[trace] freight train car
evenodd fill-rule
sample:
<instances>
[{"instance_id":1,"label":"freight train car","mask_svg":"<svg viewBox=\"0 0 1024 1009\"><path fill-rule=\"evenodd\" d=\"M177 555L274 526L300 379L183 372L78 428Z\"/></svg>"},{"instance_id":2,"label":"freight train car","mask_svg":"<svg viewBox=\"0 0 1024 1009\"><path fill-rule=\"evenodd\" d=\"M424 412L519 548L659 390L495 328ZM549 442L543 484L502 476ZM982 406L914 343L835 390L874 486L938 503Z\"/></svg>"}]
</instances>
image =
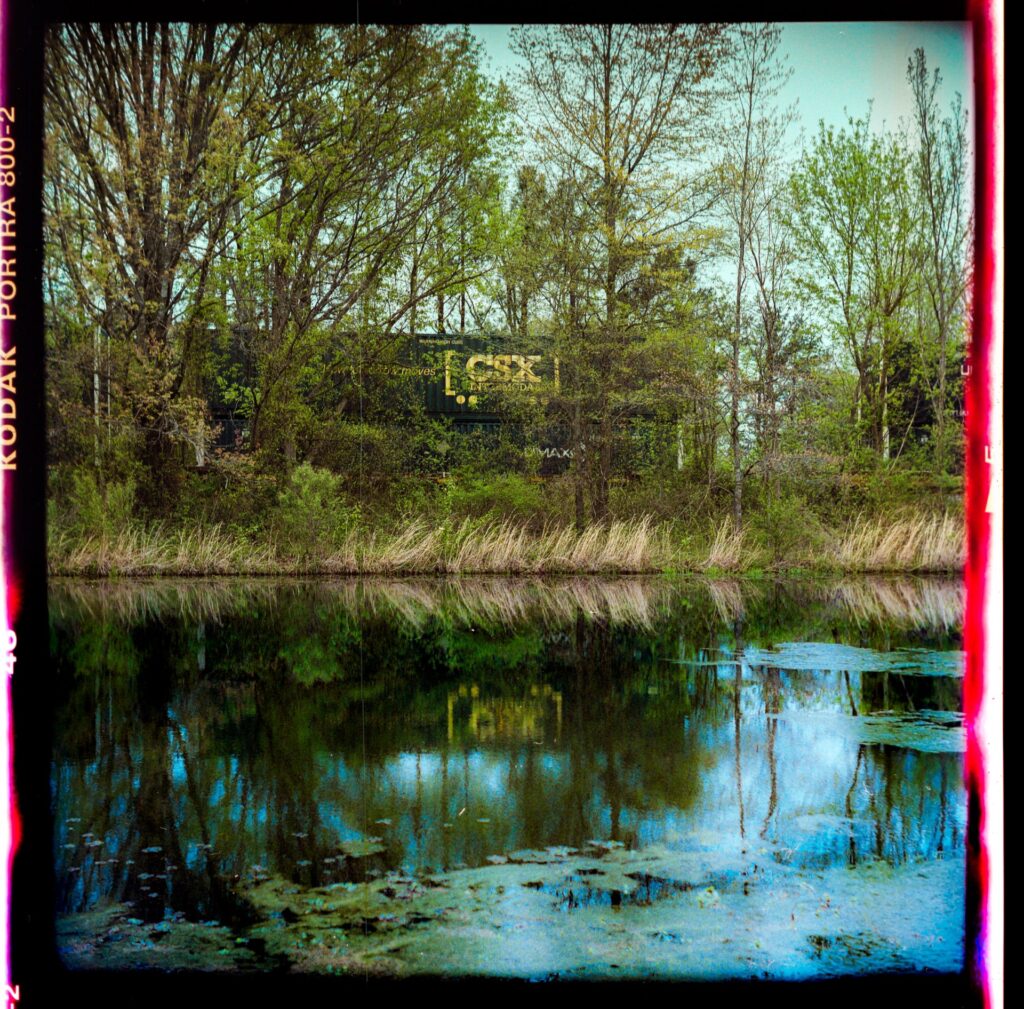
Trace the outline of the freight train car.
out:
<instances>
[{"instance_id":1,"label":"freight train car","mask_svg":"<svg viewBox=\"0 0 1024 1009\"><path fill-rule=\"evenodd\" d=\"M502 397L510 394L528 397L545 408L561 391L560 361L542 342L526 343L516 338L458 334L418 334L409 339L402 357L421 379L423 401L428 417L450 419L454 433L494 432L503 424ZM548 474L564 470L572 456L566 433L560 425L554 422L543 426L535 444L526 446L542 455L541 474Z\"/></svg>"},{"instance_id":2,"label":"freight train car","mask_svg":"<svg viewBox=\"0 0 1024 1009\"><path fill-rule=\"evenodd\" d=\"M510 394L528 397L544 408L559 394L561 379L559 360L542 340L530 343L508 336L424 333L403 337L390 364L371 366L363 380L369 382L396 374L411 380L402 387L408 411L416 402L431 418L448 420L455 434L496 432L507 421L502 399ZM243 411L236 410L220 392L225 383L219 382L210 389L211 415L217 430L217 446L228 451L243 447L249 434ZM546 475L566 469L572 456L565 431L554 421L532 437L535 444L524 446L542 456L541 472ZM254 382L255 368L246 349L246 333L236 326L222 355L223 366L243 388ZM400 399L395 406L400 413L403 407Z\"/></svg>"}]
</instances>

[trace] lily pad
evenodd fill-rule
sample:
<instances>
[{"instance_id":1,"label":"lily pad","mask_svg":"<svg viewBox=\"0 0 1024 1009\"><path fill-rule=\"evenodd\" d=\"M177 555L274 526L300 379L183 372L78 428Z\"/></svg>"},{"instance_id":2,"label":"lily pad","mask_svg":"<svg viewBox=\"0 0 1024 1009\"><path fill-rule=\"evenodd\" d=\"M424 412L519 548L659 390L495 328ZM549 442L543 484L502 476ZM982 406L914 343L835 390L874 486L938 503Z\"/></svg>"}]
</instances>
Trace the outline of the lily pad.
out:
<instances>
[{"instance_id":1,"label":"lily pad","mask_svg":"<svg viewBox=\"0 0 1024 1009\"><path fill-rule=\"evenodd\" d=\"M784 642L771 649L746 648L744 658L748 665L800 671L895 672L905 675L919 675L953 677L963 677L965 653L956 650L940 651L917 649L899 649L887 652L841 644L810 642Z\"/></svg>"}]
</instances>

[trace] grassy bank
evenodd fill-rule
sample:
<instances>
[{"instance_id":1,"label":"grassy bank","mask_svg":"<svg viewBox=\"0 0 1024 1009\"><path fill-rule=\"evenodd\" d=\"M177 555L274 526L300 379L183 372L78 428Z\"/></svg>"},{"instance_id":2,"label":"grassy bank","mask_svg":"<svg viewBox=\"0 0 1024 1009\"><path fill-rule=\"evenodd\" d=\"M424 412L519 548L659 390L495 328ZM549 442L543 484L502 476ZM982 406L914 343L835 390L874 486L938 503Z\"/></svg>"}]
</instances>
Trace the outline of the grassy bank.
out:
<instances>
[{"instance_id":1,"label":"grassy bank","mask_svg":"<svg viewBox=\"0 0 1024 1009\"><path fill-rule=\"evenodd\" d=\"M352 529L336 542L296 550L284 542L256 542L218 526L175 530L160 525L130 526L114 533L84 537L54 531L49 544L50 574L98 577L315 574L320 575L486 574L618 574L672 572L743 572L797 568L836 572L917 572L956 573L965 561L963 519L949 514L905 514L888 520L859 518L839 530L818 529L813 538L800 537L784 542L746 530L736 534L727 522L704 536L646 518L592 526L579 533L569 527L552 527L536 532L509 520L434 526L416 519L395 530Z\"/></svg>"}]
</instances>

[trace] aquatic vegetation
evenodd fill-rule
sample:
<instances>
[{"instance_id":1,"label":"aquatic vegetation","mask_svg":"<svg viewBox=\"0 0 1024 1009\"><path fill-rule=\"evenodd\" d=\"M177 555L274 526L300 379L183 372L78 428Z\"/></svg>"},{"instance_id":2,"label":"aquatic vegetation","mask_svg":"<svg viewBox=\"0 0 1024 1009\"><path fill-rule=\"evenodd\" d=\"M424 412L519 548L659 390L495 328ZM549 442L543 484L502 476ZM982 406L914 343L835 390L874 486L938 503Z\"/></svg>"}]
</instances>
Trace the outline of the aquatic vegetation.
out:
<instances>
[{"instance_id":1,"label":"aquatic vegetation","mask_svg":"<svg viewBox=\"0 0 1024 1009\"><path fill-rule=\"evenodd\" d=\"M476 975L534 978L802 979L897 971L958 971L963 963L961 857L894 868L878 862L811 873L779 866L766 879L753 858L682 855L661 850L568 851L532 862L512 861L421 877L393 873L363 883L308 887L275 876L242 889L258 916L254 925L231 931L215 923L205 925L179 920L145 924L124 907L62 918L58 934L62 958L71 967L273 970L285 965L298 972L386 975Z\"/></svg>"}]
</instances>

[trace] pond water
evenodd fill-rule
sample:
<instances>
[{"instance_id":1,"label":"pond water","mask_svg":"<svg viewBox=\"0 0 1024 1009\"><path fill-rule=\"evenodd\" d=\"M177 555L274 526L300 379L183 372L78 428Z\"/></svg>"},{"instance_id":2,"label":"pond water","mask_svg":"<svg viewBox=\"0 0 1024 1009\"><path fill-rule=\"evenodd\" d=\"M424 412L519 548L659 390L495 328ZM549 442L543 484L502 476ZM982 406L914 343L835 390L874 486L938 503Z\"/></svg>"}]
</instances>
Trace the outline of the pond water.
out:
<instances>
[{"instance_id":1,"label":"pond water","mask_svg":"<svg viewBox=\"0 0 1024 1009\"><path fill-rule=\"evenodd\" d=\"M376 975L792 979L869 973L962 970L964 951L965 798L960 584L930 580L767 581L631 580L461 580L54 584L50 612L57 713L52 779L59 954L70 968L304 972Z\"/></svg>"}]
</instances>

